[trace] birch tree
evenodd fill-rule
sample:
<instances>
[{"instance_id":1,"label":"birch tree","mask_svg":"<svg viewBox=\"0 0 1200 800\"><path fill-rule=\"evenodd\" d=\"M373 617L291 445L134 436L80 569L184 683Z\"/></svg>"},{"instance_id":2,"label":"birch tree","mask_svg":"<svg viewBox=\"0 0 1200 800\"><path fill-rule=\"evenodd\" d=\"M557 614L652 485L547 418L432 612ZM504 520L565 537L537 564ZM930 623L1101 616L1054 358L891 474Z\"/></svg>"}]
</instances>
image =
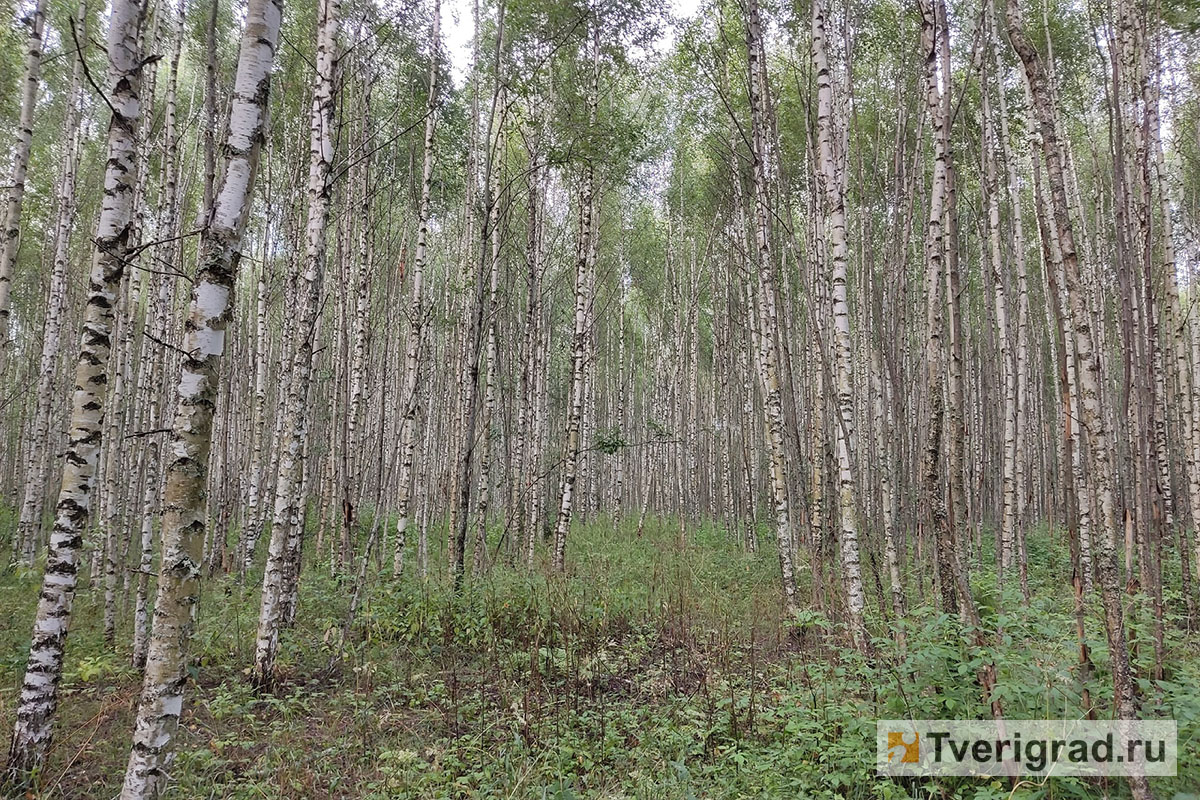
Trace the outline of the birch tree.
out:
<instances>
[{"instance_id":1,"label":"birch tree","mask_svg":"<svg viewBox=\"0 0 1200 800\"><path fill-rule=\"evenodd\" d=\"M73 59L67 102L67 112L62 131L66 149L58 187L52 270L48 289L36 394L36 411L16 541L16 559L26 565L32 565L41 542L45 498L50 469L49 448L51 444L52 398L57 371L66 299L72 225L76 214L75 188L80 152L82 58L77 52ZM78 35L85 36L86 4L80 3L75 19Z\"/></svg>"},{"instance_id":2,"label":"birch tree","mask_svg":"<svg viewBox=\"0 0 1200 800\"><path fill-rule=\"evenodd\" d=\"M103 203L97 226L78 358L76 363L67 448L26 669L8 758L7 780L16 787L27 786L43 765L51 741L63 668L63 660L77 583L79 560L91 505L106 411L108 363L117 293L127 261L136 174L137 127L142 111L140 92L143 61L137 45L147 6L138 0L118 0L112 6L107 37L108 67L106 86L112 113L109 121Z\"/></svg>"},{"instance_id":3,"label":"birch tree","mask_svg":"<svg viewBox=\"0 0 1200 800\"><path fill-rule=\"evenodd\" d=\"M300 487L303 473L308 394L321 300L321 291L326 255L326 229L330 213L334 151L334 76L340 8L340 0L322 0L318 13L317 52L309 126L309 167L307 196L308 204L300 308L297 324L298 336L284 416L279 473L274 504L274 516L262 591L252 682L261 689L268 689L274 681L274 662L277 651L287 573L298 568L296 547L303 534L299 504L307 501Z\"/></svg>"},{"instance_id":4,"label":"birch tree","mask_svg":"<svg viewBox=\"0 0 1200 800\"><path fill-rule=\"evenodd\" d=\"M1070 306L1070 326L1077 360L1082 420L1088 431L1091 466L1090 483L1098 498L1104 534L1101 538L1098 566L1114 689L1115 710L1122 719L1137 719L1135 688L1131 674L1114 548L1117 535L1116 505L1112 484L1107 420L1101 411L1099 368L1089 313L1082 289L1072 221L1069 213L1057 119L1050 97L1042 57L1025 33L1022 13L1015 0L1008 0L1006 8L1008 16L1007 32L1009 40L1021 61L1041 137L1042 157L1046 170L1053 227L1056 231L1066 281L1065 290ZM1153 797L1145 777L1131 776L1128 780L1136 800Z\"/></svg>"},{"instance_id":5,"label":"birch tree","mask_svg":"<svg viewBox=\"0 0 1200 800\"><path fill-rule=\"evenodd\" d=\"M585 402L585 379L589 314L592 302L592 291L594 284L595 252L593 242L597 232L596 182L594 165L588 162L582 172L578 216L578 237L576 246L573 323L571 345L571 374L569 386L566 437L560 492L560 502L554 530L553 549L553 568L559 572L565 568L566 541L570 528L579 473L582 447L582 428ZM593 18L591 22L592 54L587 97L588 131L595 131L599 88L599 21Z\"/></svg>"},{"instance_id":6,"label":"birch tree","mask_svg":"<svg viewBox=\"0 0 1200 800\"><path fill-rule=\"evenodd\" d=\"M2 246L0 250L0 373L4 368L8 354L11 308L11 286L20 244L21 218L33 132L33 120L37 102L45 32L46 0L37 0L27 19L30 29L26 47L19 117L17 125L17 138L7 187Z\"/></svg>"},{"instance_id":7,"label":"birch tree","mask_svg":"<svg viewBox=\"0 0 1200 800\"><path fill-rule=\"evenodd\" d=\"M768 171L766 160L765 66L763 62L762 24L757 0L749 0L746 20L749 79L749 97L751 121L754 242L757 259L758 282L756 303L758 315L752 326L756 328L759 341L757 352L770 459L770 473L785 612L790 614L798 609L792 554L792 516L786 474L785 419L778 365L775 271L770 242L770 223L771 211L767 182Z\"/></svg>"},{"instance_id":8,"label":"birch tree","mask_svg":"<svg viewBox=\"0 0 1200 800\"><path fill-rule=\"evenodd\" d=\"M819 176L824 193L823 224L831 271L835 362L834 367L834 386L837 398L838 418L836 422L841 557L852 639L859 650L866 651L869 645L863 622L865 602L860 569L857 516L859 512L853 462L854 402L852 379L850 320L847 299L847 253L845 199L845 180L841 172L841 155L835 151L835 141L840 141L839 123L835 121L835 101L831 71L825 45L825 13L822 0L814 0L812 12L812 57L817 83L817 109Z\"/></svg>"},{"instance_id":9,"label":"birch tree","mask_svg":"<svg viewBox=\"0 0 1200 800\"><path fill-rule=\"evenodd\" d=\"M241 258L242 237L250 211L260 152L267 128L270 76L282 20L282 0L250 0L239 54L224 152L225 167L202 238L197 275L185 323L184 356L176 396L176 412L167 449L162 525L162 558L142 690L121 798L125 800L148 800L161 796L168 778L173 741L179 722L187 679L187 650L198 609L205 524L205 491L219 376L218 365L225 350L232 294Z\"/></svg>"},{"instance_id":10,"label":"birch tree","mask_svg":"<svg viewBox=\"0 0 1200 800\"><path fill-rule=\"evenodd\" d=\"M438 108L438 78L440 50L440 0L434 0L430 35L428 89L424 135L421 188L418 210L417 235L411 274L411 287L408 300L409 324L405 344L404 375L401 394L400 442L396 536L393 558L393 573L400 574L411 509L413 462L416 440L415 425L418 413L418 385L420 380L424 330L428 311L425 304L424 287L429 231L430 208L435 154L435 138Z\"/></svg>"}]
</instances>

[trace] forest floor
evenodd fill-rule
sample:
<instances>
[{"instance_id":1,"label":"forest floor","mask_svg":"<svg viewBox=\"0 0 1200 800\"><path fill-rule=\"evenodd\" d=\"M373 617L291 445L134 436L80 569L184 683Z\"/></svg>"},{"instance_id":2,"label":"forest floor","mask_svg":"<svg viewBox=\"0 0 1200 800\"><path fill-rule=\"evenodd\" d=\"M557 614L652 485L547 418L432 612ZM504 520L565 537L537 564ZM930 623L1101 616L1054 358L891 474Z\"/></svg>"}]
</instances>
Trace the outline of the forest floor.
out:
<instances>
[{"instance_id":1,"label":"forest floor","mask_svg":"<svg viewBox=\"0 0 1200 800\"><path fill-rule=\"evenodd\" d=\"M1041 530L1029 540L1032 600L1026 609L1016 594L998 598L992 573L975 568L971 580L993 643L997 621L1005 631L993 648L976 649L958 621L932 607L933 588L912 576L904 653L896 647L874 591L870 598L878 656L869 664L848 647L840 627L815 608L785 622L780 616L775 553L745 554L721 532L702 527L681 544L678 524L650 525L643 537L599 519L572 531L569 576L547 580L501 564L456 597L440 574L422 583L408 565L401 581L373 577L344 659L335 658L351 589L312 561L303 579L297 626L281 641L281 680L273 696L257 696L247 683L258 605L257 574L240 586L232 575L205 582L171 798L489 798L690 800L694 798L1002 798L1127 796L1125 786L1061 778L1016 788L1002 780L942 779L939 784L882 780L873 773L876 718L986 718L974 675L983 658L995 658L1006 715L1013 718L1081 717L1074 618L1061 599L1068 563L1064 541ZM107 798L116 795L123 772L140 682L129 663L129 609L123 609L116 650L102 641L102 587L81 589L61 697L61 715L50 765L42 779L42 798ZM1167 634L1166 679L1155 685L1141 679L1145 713L1179 720L1179 777L1152 780L1158 798L1200 798L1200 639L1172 617ZM10 730L40 575L10 571L0 576L0 728ZM1087 628L1096 668L1087 683L1101 719L1108 716L1107 656L1097 598L1091 598ZM1132 609L1131 632L1139 676L1147 676L1152 658L1149 618L1144 609Z\"/></svg>"}]
</instances>

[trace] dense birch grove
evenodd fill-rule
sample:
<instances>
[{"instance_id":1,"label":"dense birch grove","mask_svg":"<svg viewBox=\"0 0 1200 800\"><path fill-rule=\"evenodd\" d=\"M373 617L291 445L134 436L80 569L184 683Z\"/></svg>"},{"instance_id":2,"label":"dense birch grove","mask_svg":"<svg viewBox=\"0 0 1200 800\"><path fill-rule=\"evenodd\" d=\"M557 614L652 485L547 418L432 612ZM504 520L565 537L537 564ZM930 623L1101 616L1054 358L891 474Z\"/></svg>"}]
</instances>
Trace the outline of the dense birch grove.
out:
<instances>
[{"instance_id":1,"label":"dense birch grove","mask_svg":"<svg viewBox=\"0 0 1200 800\"><path fill-rule=\"evenodd\" d=\"M851 768L779 756L770 743L805 729L842 743L858 717L1177 719L1181 727L1177 782L1082 780L1072 796L1162 797L1197 790L1200 656L1200 323L1193 312L1200 260L1200 10L1185 0L706 1L691 9L652 0L315 0L31 0L10 5L0 68L0 126L9 133L0 234L0 604L4 609L0 718L13 732L1 784L13 797L234 797L244 768L270 797L882 797L867 754ZM301 698L359 698L368 712L321 706L338 742L355 741L356 713L379 718L384 671L409 693L407 709L427 720L360 742L373 756L335 786L301 741L234 760L212 742ZM670 698L708 720L677 752L649 733L621 733L622 757L587 749L606 738L580 707L615 703L612 726ZM970 782L932 782L920 792L992 798ZM230 722L218 703L241 692L249 711ZM1048 796L1044 786L994 785L1014 797ZM654 663L668 676L661 691L639 682ZM781 707L813 714L792 728Z\"/></svg>"}]
</instances>

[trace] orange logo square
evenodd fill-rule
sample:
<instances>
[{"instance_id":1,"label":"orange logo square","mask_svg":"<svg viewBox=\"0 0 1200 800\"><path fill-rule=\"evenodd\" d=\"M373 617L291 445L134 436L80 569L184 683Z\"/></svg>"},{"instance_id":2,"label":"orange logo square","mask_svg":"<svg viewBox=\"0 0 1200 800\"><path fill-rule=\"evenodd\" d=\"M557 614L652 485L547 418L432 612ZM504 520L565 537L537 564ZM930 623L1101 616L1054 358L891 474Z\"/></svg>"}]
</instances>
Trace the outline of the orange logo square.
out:
<instances>
[{"instance_id":1,"label":"orange logo square","mask_svg":"<svg viewBox=\"0 0 1200 800\"><path fill-rule=\"evenodd\" d=\"M905 740L905 732L889 731L887 737L888 758L889 762L894 762L894 751L900 750L899 763L920 763L919 733L913 732L911 742Z\"/></svg>"}]
</instances>

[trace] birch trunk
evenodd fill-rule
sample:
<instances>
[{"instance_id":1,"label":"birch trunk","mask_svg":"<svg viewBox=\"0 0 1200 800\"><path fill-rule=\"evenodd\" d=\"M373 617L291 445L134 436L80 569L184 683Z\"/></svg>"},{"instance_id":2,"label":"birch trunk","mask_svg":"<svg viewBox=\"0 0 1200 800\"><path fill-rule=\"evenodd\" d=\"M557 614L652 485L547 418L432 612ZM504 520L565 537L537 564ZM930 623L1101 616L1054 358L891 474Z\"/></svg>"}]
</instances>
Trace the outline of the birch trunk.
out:
<instances>
[{"instance_id":1,"label":"birch trunk","mask_svg":"<svg viewBox=\"0 0 1200 800\"><path fill-rule=\"evenodd\" d=\"M32 642L21 692L7 766L7 780L17 787L25 787L42 766L51 741L66 640L77 581L78 562L95 486L95 474L101 447L107 392L107 370L117 293L124 274L133 210L138 121L141 114L141 60L137 39L147 7L136 0L115 0L111 11L107 41L109 67L106 87L112 111L107 137L107 165L104 177L104 195L98 223L74 385L73 402L61 484L32 635Z\"/></svg>"},{"instance_id":2,"label":"birch trunk","mask_svg":"<svg viewBox=\"0 0 1200 800\"><path fill-rule=\"evenodd\" d=\"M922 468L922 499L934 538L938 578L943 608L948 613L957 613L958 605L954 588L950 541L953 532L950 528L945 500L941 488L941 457L945 404L942 384L943 352L940 300L945 257L944 228L947 187L947 121L943 113L945 108L936 75L940 40L935 7L932 2L923 2L921 44L925 58L925 88L927 109L932 125L935 148L935 160L925 239L926 274L925 278L926 304L925 388L929 403L928 422Z\"/></svg>"},{"instance_id":3,"label":"birch trunk","mask_svg":"<svg viewBox=\"0 0 1200 800\"><path fill-rule=\"evenodd\" d=\"M582 177L574 290L574 309L571 351L571 377L568 398L568 414L559 507L554 530L552 566L557 572L565 569L566 542L571 523L574 499L580 467L581 441L585 398L586 358L589 333L588 326L595 255L594 242L597 217L594 169L589 161ZM599 22L592 20L592 69L588 94L588 129L593 130L596 126L599 83Z\"/></svg>"},{"instance_id":4,"label":"birch trunk","mask_svg":"<svg viewBox=\"0 0 1200 800\"><path fill-rule=\"evenodd\" d=\"M404 544L411 511L413 460L416 442L415 430L417 417L424 326L427 313L424 296L424 270L426 265L437 115L437 83L440 47L440 0L434 0L430 41L430 63L424 139L421 192L418 213L418 231L412 269L412 283L409 298L409 325L405 342L404 377L401 391L402 415L400 423L400 444L396 534L396 544L393 555L393 573L398 575L401 571Z\"/></svg>"},{"instance_id":5,"label":"birch trunk","mask_svg":"<svg viewBox=\"0 0 1200 800\"><path fill-rule=\"evenodd\" d=\"M300 565L291 563L298 552L298 541L303 538L301 505L305 502L300 490L304 472L305 433L307 428L307 402L320 307L321 289L326 257L326 232L331 202L331 174L333 158L334 67L340 0L321 0L318 13L317 55L310 115L308 201L304 260L297 332L298 338L284 418L279 470L270 543L263 582L254 662L250 680L261 691L269 690L274 680L274 665L283 613L282 603L289 572Z\"/></svg>"},{"instance_id":6,"label":"birch trunk","mask_svg":"<svg viewBox=\"0 0 1200 800\"><path fill-rule=\"evenodd\" d=\"M535 349L532 366L533 378L532 417L526 463L526 468L535 479L530 489L528 530L526 538L526 566L532 570L534 562L536 541L543 524L542 514L545 503L545 493L542 481L542 456L544 449L548 402L547 389L547 356L550 326L542 314L539 306L534 345ZM539 259L541 253L539 244Z\"/></svg>"},{"instance_id":7,"label":"birch trunk","mask_svg":"<svg viewBox=\"0 0 1200 800\"><path fill-rule=\"evenodd\" d=\"M1112 484L1107 420L1100 409L1100 378L1090 316L1084 300L1078 260L1068 205L1056 115L1052 106L1042 58L1024 31L1020 8L1015 0L1007 0L1009 40L1021 61L1041 134L1042 156L1045 163L1054 225L1057 230L1065 276L1065 290L1070 303L1072 336L1074 340L1078 368L1082 421L1089 433L1089 451L1092 469L1089 482L1098 497L1105 535L1101 537L1098 569L1110 656L1116 714L1123 719L1137 719L1137 702L1130 667L1114 549L1117 532L1116 504ZM1132 777L1128 779L1135 800L1148 800L1152 795L1146 777Z\"/></svg>"},{"instance_id":8,"label":"birch trunk","mask_svg":"<svg viewBox=\"0 0 1200 800\"><path fill-rule=\"evenodd\" d=\"M1028 458L1025 445L1030 395L1028 388L1029 312L1029 298L1024 228L1016 161L1009 149L1010 136L1006 95L999 80L1003 73L999 46L991 48L998 83L999 115L1000 122L999 145L1005 167L1006 189L1010 204L1012 223L1012 249L1017 275L1017 336L1015 356L1016 392L1014 491L1016 504L1014 511L1014 534L1019 540L1024 541L1026 505L1026 465ZM988 0L986 8L990 29L995 31L993 0Z\"/></svg>"},{"instance_id":9,"label":"birch trunk","mask_svg":"<svg viewBox=\"0 0 1200 800\"><path fill-rule=\"evenodd\" d=\"M262 503L264 447L266 428L267 367L268 361L266 308L267 304L267 286L266 273L269 261L269 250L268 246L270 226L268 224L268 236L264 237L263 258L259 268L256 284L255 345L254 404L252 423L252 448L245 527L239 551L240 557L239 571L242 578L253 563L255 550L260 537L263 523Z\"/></svg>"},{"instance_id":10,"label":"birch trunk","mask_svg":"<svg viewBox=\"0 0 1200 800\"><path fill-rule=\"evenodd\" d=\"M854 405L853 401L851 340L847 293L847 256L845 200L845 182L835 144L840 126L835 117L835 103L830 66L825 47L825 21L823 0L814 0L812 12L812 56L817 85L818 156L820 164L820 182L824 191L824 236L829 254L831 272L835 361L834 368L834 386L837 399L838 417L836 421L841 559L850 630L855 647L861 652L868 652L869 642L863 620L865 601L859 560L857 492L853 467Z\"/></svg>"},{"instance_id":11,"label":"birch trunk","mask_svg":"<svg viewBox=\"0 0 1200 800\"><path fill-rule=\"evenodd\" d=\"M984 120L983 141L984 178L983 184L987 214L987 235L994 294L995 323L1001 363L1000 367L1004 391L1003 424L1003 472L1001 540L1001 555L998 574L1002 586L1004 574L1014 563L1016 513L1017 409L1016 373L1009 333L1008 299L1005 291L1001 239L998 178L995 154L996 133L989 100L989 87L986 80L981 93Z\"/></svg>"},{"instance_id":12,"label":"birch trunk","mask_svg":"<svg viewBox=\"0 0 1200 800\"><path fill-rule=\"evenodd\" d=\"M465 571L465 558L467 531L471 507L472 473L479 420L479 377L485 337L485 298L483 278L484 264L491 264L491 238L497 234L491 227L494 206L499 201L493 193L492 175L496 168L497 152L490 145L504 112L500 105L503 82L498 68L494 80L485 140L490 146L486 147L481 185L483 192L482 221L479 253L473 253L472 231L476 213L474 194L475 152L479 122L477 96L473 95L472 126L466 211L468 256L464 263L465 285L470 287L469 301L463 304L464 324L459 369L459 395L457 430L457 464L453 474L451 516L447 540L449 567L456 591L461 588ZM496 64L500 66L505 40L504 15L505 4L500 4L496 20L493 55ZM477 1L474 5L475 26L473 72L478 70L478 50L480 42L479 5Z\"/></svg>"},{"instance_id":13,"label":"birch trunk","mask_svg":"<svg viewBox=\"0 0 1200 800\"><path fill-rule=\"evenodd\" d=\"M42 529L47 486L49 480L53 390L58 367L61 337L67 290L67 278L71 232L76 210L75 189L80 147L82 59L76 53L73 62L63 134L67 147L58 189L53 258L38 374L37 397L29 459L18 527L16 560L28 567L33 564L42 541ZM86 6L81 2L76 15L76 29L80 38L85 36Z\"/></svg>"},{"instance_id":14,"label":"birch trunk","mask_svg":"<svg viewBox=\"0 0 1200 800\"><path fill-rule=\"evenodd\" d=\"M532 454L536 444L525 429L533 427L537 411L533 390L536 386L541 337L539 333L541 278L539 191L541 171L538 161L540 157L536 143L528 143L528 153L530 166L526 182L527 198L527 233L525 250L527 298L523 337L523 359L517 400L518 406L513 434L514 463L508 523L514 531L514 537L525 552L527 566L532 567L532 544L536 537L530 538L526 527L531 492L538 491L537 461Z\"/></svg>"},{"instance_id":15,"label":"birch trunk","mask_svg":"<svg viewBox=\"0 0 1200 800\"><path fill-rule=\"evenodd\" d=\"M585 171L580 198L579 227L574 289L574 316L571 353L571 378L569 387L567 424L559 507L554 530L552 567L558 572L565 568L566 542L570 527L579 471L583 414L588 311L591 301L589 294L592 253L590 239L594 234L595 209L593 172L589 166ZM594 122L595 114L594 109L590 115Z\"/></svg>"},{"instance_id":16,"label":"birch trunk","mask_svg":"<svg viewBox=\"0 0 1200 800\"><path fill-rule=\"evenodd\" d=\"M487 567L487 523L491 490L491 430L496 401L496 380L497 358L496 321L498 309L498 283L501 251L500 206L498 200L493 207L489 226L492 232L491 241L492 248L489 275L487 338L485 361L485 379L483 405L481 418L480 457L476 503L476 529L473 571L474 575L481 575ZM495 199L498 195L498 173L493 172L493 185L490 193Z\"/></svg>"},{"instance_id":17,"label":"birch trunk","mask_svg":"<svg viewBox=\"0 0 1200 800\"><path fill-rule=\"evenodd\" d=\"M762 62L762 32L758 1L749 0L747 23L747 42L752 132L755 246L758 257L758 327L760 332L759 361L765 419L770 457L770 471L785 613L790 615L798 609L792 558L792 518L785 467L787 457L785 441L785 423L778 363L775 274L770 245L770 204L767 184L765 112L765 66Z\"/></svg>"},{"instance_id":18,"label":"birch trunk","mask_svg":"<svg viewBox=\"0 0 1200 800\"><path fill-rule=\"evenodd\" d=\"M158 438L144 446L143 495L141 499L140 548L134 618L134 631L131 662L136 670L144 669L149 641L150 614L149 601L150 579L153 566L154 520L161 492L160 466L162 462ZM177 241L180 226L178 186L179 169L178 156L177 92L186 8L181 0L175 8L171 39L170 74L165 101L166 107L164 137L166 145L163 160L164 200L167 225L164 245L153 248L155 253L167 251L166 263L179 264L179 245ZM144 429L158 431L164 422L161 418L162 394L157 389L164 379L164 354L162 346L144 339L142 362L147 385L139 388L139 395L148 397ZM156 275L157 293L152 296L147 313L147 326L159 342L168 340L168 320L173 293L172 276ZM152 348L149 354L145 354L146 348Z\"/></svg>"},{"instance_id":19,"label":"birch trunk","mask_svg":"<svg viewBox=\"0 0 1200 800\"><path fill-rule=\"evenodd\" d=\"M1183 440L1185 480L1194 533L1200 519L1200 464L1197 460L1196 444L1199 433L1193 395L1193 378L1189 370L1189 347L1187 327L1197 325L1181 310L1168 176L1163 149L1159 108L1160 87L1147 80L1145 89L1151 169L1148 176L1158 203L1161 228L1161 261L1160 270L1165 286L1165 316L1173 354L1174 401ZM1181 524L1178 532L1182 585L1190 619L1195 617L1195 600L1191 572L1191 557L1187 552L1185 527Z\"/></svg>"},{"instance_id":20,"label":"birch trunk","mask_svg":"<svg viewBox=\"0 0 1200 800\"><path fill-rule=\"evenodd\" d=\"M198 270L187 318L182 370L178 386L175 417L164 464L166 476L162 523L162 560L142 691L121 798L125 800L150 800L161 795L168 777L172 741L178 725L187 677L187 648L193 629L199 596L205 513L205 487L217 392L219 358L224 353L226 329L231 313L230 301L241 256L241 239L249 213L258 159L267 124L269 82L282 16L281 0L250 0L236 73L225 152L225 172L201 241Z\"/></svg>"},{"instance_id":21,"label":"birch trunk","mask_svg":"<svg viewBox=\"0 0 1200 800\"><path fill-rule=\"evenodd\" d=\"M37 0L29 17L30 32L27 40L19 117L16 134L16 141L7 189L6 205L4 214L3 243L0 249L0 374L4 371L9 345L11 286L20 243L20 226L26 179L32 142L34 113L36 108L44 43L46 0Z\"/></svg>"}]
</instances>

